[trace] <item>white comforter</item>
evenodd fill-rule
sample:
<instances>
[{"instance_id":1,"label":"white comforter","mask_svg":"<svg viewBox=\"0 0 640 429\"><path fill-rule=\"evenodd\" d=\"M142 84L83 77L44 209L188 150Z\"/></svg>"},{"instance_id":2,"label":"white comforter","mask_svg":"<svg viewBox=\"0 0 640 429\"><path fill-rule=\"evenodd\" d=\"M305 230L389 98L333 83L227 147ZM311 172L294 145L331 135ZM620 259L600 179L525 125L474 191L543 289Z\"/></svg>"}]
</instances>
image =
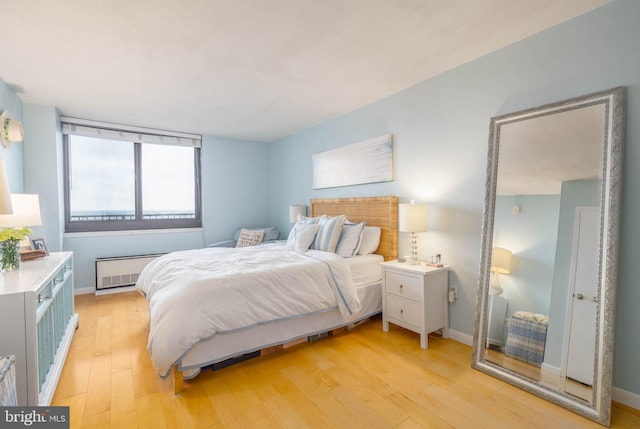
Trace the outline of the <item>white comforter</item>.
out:
<instances>
[{"instance_id":1,"label":"white comforter","mask_svg":"<svg viewBox=\"0 0 640 429\"><path fill-rule=\"evenodd\" d=\"M149 263L138 279L136 286L146 297L149 303L150 323L148 349L157 371L163 377L168 376L171 369L196 343L222 333L229 333L260 324L339 308L345 319L355 318L360 310L360 304L355 288L352 283L349 265L343 258L332 253L311 250L304 254L287 250L280 243L242 248L211 248L169 253Z\"/></svg>"}]
</instances>

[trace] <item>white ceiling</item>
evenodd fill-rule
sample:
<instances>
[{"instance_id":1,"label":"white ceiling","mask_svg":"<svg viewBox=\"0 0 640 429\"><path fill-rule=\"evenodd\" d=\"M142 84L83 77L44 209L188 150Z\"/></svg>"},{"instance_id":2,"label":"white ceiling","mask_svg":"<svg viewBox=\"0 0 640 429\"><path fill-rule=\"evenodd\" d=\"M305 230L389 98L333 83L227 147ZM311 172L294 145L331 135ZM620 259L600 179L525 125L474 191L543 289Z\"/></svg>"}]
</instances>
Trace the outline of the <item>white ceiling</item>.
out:
<instances>
[{"instance_id":1,"label":"white ceiling","mask_svg":"<svg viewBox=\"0 0 640 429\"><path fill-rule=\"evenodd\" d=\"M497 185L497 195L531 195L560 194L562 182L574 180L596 180L602 178L603 164L603 143L606 139L606 126L605 122L607 115L604 103L594 105L575 107L568 111L566 106L552 114L532 117L515 122L506 122L500 126L499 137L499 151Z\"/></svg>"},{"instance_id":2,"label":"white ceiling","mask_svg":"<svg viewBox=\"0 0 640 429\"><path fill-rule=\"evenodd\" d=\"M358 108L600 6L611 0L194 0L172 1L164 0L25 0L2 2L0 56L0 76L13 87L24 102L57 106L63 115L110 122L257 141L271 141Z\"/></svg>"}]
</instances>

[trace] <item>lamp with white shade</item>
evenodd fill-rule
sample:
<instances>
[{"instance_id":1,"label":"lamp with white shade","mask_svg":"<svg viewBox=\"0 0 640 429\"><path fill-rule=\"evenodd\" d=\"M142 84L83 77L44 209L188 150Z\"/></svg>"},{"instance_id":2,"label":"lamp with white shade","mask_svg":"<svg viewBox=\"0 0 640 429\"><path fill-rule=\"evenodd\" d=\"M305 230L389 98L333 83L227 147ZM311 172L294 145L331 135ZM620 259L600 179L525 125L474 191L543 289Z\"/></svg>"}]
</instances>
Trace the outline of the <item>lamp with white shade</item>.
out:
<instances>
[{"instance_id":1,"label":"lamp with white shade","mask_svg":"<svg viewBox=\"0 0 640 429\"><path fill-rule=\"evenodd\" d=\"M13 208L13 213L0 215L0 227L4 227L0 232L0 269L4 271L10 271L19 268L21 256L21 242L25 242L24 247L30 249L30 245L27 236L33 232L26 227L41 225L38 195L18 194L11 194L11 200ZM46 255L45 251L40 257ZM26 252L33 252L30 250L26 250Z\"/></svg>"},{"instance_id":2,"label":"lamp with white shade","mask_svg":"<svg viewBox=\"0 0 640 429\"><path fill-rule=\"evenodd\" d=\"M13 213L0 215L0 227L11 227L16 228L38 226L42 224L40 210L38 194L11 194L11 200L13 208ZM21 244L21 247L30 247L29 241L25 237L26 243L24 240Z\"/></svg>"},{"instance_id":3,"label":"lamp with white shade","mask_svg":"<svg viewBox=\"0 0 640 429\"><path fill-rule=\"evenodd\" d=\"M512 252L507 249L499 247L495 247L492 249L491 260L491 281L489 293L492 295L499 295L503 293L503 289L500 283L499 276L501 274L509 274L511 269L512 256Z\"/></svg>"},{"instance_id":4,"label":"lamp with white shade","mask_svg":"<svg viewBox=\"0 0 640 429\"><path fill-rule=\"evenodd\" d=\"M410 239L411 253L410 260L407 262L411 265L415 265L418 264L417 252L417 238L416 233L427 231L427 205L422 203L415 203L412 199L411 203L402 203L398 205L398 211L399 231L404 232L410 232Z\"/></svg>"},{"instance_id":5,"label":"lamp with white shade","mask_svg":"<svg viewBox=\"0 0 640 429\"><path fill-rule=\"evenodd\" d=\"M298 218L306 216L306 205L290 205L289 208L289 219L290 223L296 223L298 219Z\"/></svg>"}]
</instances>

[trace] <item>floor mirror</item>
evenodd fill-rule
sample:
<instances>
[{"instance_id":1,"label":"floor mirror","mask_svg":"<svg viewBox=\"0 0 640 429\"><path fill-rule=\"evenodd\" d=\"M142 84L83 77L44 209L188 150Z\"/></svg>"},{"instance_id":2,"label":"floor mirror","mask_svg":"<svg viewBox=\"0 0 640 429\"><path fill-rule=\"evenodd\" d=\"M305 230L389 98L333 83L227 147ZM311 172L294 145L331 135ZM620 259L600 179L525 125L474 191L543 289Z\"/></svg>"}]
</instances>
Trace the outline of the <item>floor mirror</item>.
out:
<instances>
[{"instance_id":1,"label":"floor mirror","mask_svg":"<svg viewBox=\"0 0 640 429\"><path fill-rule=\"evenodd\" d=\"M610 420L619 209L620 205L625 113L624 88L620 87L492 118L490 124L487 176L472 366L480 370L607 426Z\"/></svg>"}]
</instances>

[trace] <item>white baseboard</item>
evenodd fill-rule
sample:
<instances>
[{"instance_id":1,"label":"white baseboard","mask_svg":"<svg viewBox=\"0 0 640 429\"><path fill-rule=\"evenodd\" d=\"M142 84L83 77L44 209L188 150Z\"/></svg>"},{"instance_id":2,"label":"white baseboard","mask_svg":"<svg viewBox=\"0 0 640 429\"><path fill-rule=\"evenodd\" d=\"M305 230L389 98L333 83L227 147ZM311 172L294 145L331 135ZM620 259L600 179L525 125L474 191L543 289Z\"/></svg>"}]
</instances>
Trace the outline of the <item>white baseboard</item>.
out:
<instances>
[{"instance_id":1,"label":"white baseboard","mask_svg":"<svg viewBox=\"0 0 640 429\"><path fill-rule=\"evenodd\" d=\"M541 365L541 370L557 376L561 376L563 371L559 368L543 362Z\"/></svg>"},{"instance_id":2,"label":"white baseboard","mask_svg":"<svg viewBox=\"0 0 640 429\"><path fill-rule=\"evenodd\" d=\"M74 295L78 295L91 294L95 293L95 288L91 287L87 288L75 288L74 291Z\"/></svg>"},{"instance_id":3,"label":"white baseboard","mask_svg":"<svg viewBox=\"0 0 640 429\"><path fill-rule=\"evenodd\" d=\"M614 386L612 389L612 400L619 403L630 407L635 409L640 410L640 395L632 392L626 391L620 388Z\"/></svg>"},{"instance_id":4,"label":"white baseboard","mask_svg":"<svg viewBox=\"0 0 640 429\"><path fill-rule=\"evenodd\" d=\"M448 336L449 338L472 347L473 341L473 336L466 334L462 332L451 329L449 329L448 332Z\"/></svg>"},{"instance_id":5,"label":"white baseboard","mask_svg":"<svg viewBox=\"0 0 640 429\"><path fill-rule=\"evenodd\" d=\"M633 393L614 386L612 387L612 400L616 402L638 410L640 410L640 394ZM448 333L450 339L454 340L467 345L472 346L473 342L473 336L449 328ZM560 374L561 372L560 368L555 367L551 365L543 363L544 369L552 374Z\"/></svg>"}]
</instances>

